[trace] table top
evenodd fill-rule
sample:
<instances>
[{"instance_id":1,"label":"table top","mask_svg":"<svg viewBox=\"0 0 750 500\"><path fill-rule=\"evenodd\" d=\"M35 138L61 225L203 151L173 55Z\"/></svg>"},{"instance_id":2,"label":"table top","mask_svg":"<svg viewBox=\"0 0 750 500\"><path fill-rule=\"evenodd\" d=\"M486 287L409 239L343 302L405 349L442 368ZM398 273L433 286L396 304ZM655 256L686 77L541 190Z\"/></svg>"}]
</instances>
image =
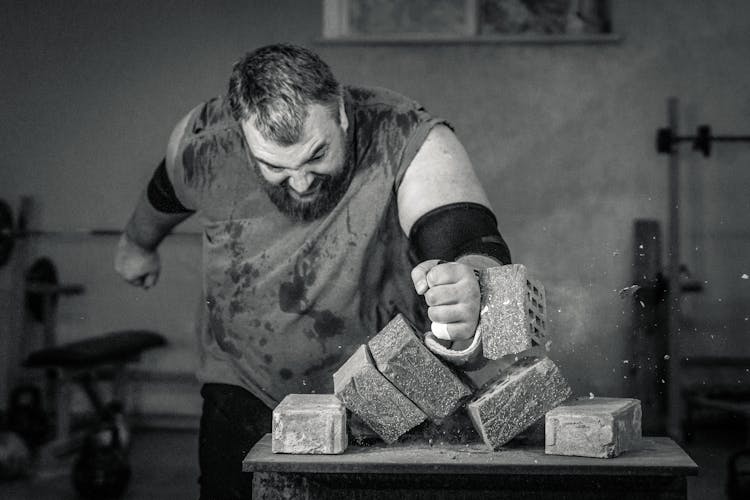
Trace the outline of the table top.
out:
<instances>
[{"instance_id":1,"label":"table top","mask_svg":"<svg viewBox=\"0 0 750 500\"><path fill-rule=\"evenodd\" d=\"M665 437L644 437L638 450L632 450L610 459L546 455L543 446L527 446L507 447L493 452L482 443L458 444L398 443L391 445L380 444L366 447L351 446L341 455L329 455L274 454L271 450L271 434L266 434L250 451L243 461L243 472L330 473L429 474L438 472L442 474L483 474L616 475L652 476L657 475L680 476L697 475L699 466L672 439Z\"/></svg>"}]
</instances>

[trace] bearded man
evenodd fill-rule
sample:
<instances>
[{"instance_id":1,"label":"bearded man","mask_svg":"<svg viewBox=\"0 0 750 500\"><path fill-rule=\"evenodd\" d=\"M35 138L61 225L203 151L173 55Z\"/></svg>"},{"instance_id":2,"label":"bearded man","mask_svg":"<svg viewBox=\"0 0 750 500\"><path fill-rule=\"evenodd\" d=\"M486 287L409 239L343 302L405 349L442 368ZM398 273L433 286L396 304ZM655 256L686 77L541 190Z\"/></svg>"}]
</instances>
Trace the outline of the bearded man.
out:
<instances>
[{"instance_id":1,"label":"bearded man","mask_svg":"<svg viewBox=\"0 0 750 500\"><path fill-rule=\"evenodd\" d=\"M204 399L199 448L201 499L248 498L253 475L241 472L241 461L252 445L270 429L271 409L289 393L332 393L332 373L360 346L400 312L422 332L431 330L458 352L471 344L479 317L480 292L474 270L511 262L509 252L497 228L497 221L466 152L445 120L433 116L412 100L386 89L339 85L327 64L306 48L283 44L262 47L246 55L233 68L227 96L209 100L190 111L173 129L166 154L136 206L118 245L114 267L128 282L148 289L156 283L160 268L157 246L174 226L196 213L203 226L203 279L207 324L200 343L201 362L198 374Z\"/></svg>"}]
</instances>

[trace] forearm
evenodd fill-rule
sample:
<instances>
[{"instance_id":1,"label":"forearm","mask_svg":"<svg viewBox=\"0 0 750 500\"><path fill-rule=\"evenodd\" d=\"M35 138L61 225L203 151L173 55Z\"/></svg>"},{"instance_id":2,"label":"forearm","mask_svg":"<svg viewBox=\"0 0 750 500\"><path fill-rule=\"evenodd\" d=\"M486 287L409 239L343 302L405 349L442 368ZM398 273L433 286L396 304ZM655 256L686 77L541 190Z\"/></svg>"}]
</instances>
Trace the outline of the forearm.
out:
<instances>
[{"instance_id":1,"label":"forearm","mask_svg":"<svg viewBox=\"0 0 750 500\"><path fill-rule=\"evenodd\" d=\"M167 213L161 212L155 209L151 204L148 198L145 188L140 196L136 207L125 228L124 233L129 240L143 249L149 251L155 250L167 234L177 225L192 215L193 212Z\"/></svg>"}]
</instances>

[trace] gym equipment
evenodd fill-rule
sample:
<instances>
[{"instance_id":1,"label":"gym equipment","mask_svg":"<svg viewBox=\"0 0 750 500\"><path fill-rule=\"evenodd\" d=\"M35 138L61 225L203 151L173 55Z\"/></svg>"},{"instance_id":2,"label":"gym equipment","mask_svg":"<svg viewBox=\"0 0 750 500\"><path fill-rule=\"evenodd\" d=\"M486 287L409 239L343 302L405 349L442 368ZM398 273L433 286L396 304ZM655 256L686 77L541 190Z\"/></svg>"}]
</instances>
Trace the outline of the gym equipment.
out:
<instances>
[{"instance_id":1,"label":"gym equipment","mask_svg":"<svg viewBox=\"0 0 750 500\"><path fill-rule=\"evenodd\" d=\"M8 415L8 425L9 429L19 435L30 448L34 449L53 438L54 428L43 408L41 391L38 387L30 385L21 385L12 390Z\"/></svg>"},{"instance_id":2,"label":"gym equipment","mask_svg":"<svg viewBox=\"0 0 750 500\"><path fill-rule=\"evenodd\" d=\"M26 273L24 293L28 317L43 324L43 346L57 346L56 329L56 306L60 296L78 295L83 293L84 287L78 284L59 284L56 265L48 257L41 257L33 262ZM65 394L60 390L58 373L51 369L45 372L45 407L49 411L57 414L56 428L58 434L65 433L69 425L66 412L60 412L56 410L68 404L61 399Z\"/></svg>"},{"instance_id":3,"label":"gym equipment","mask_svg":"<svg viewBox=\"0 0 750 500\"><path fill-rule=\"evenodd\" d=\"M713 136L710 125L699 125L696 130L696 134L692 136L679 136L672 127L658 128L656 138L656 148L658 153L665 154L672 154L674 150L673 146L681 142L692 142L693 150L702 152L704 157L710 157L713 142L750 142L750 135L743 135L733 136L723 135Z\"/></svg>"},{"instance_id":4,"label":"gym equipment","mask_svg":"<svg viewBox=\"0 0 750 500\"><path fill-rule=\"evenodd\" d=\"M31 454L23 439L19 435L14 432L6 431L0 432L0 479L15 479L27 475L29 471L31 460Z\"/></svg>"},{"instance_id":5,"label":"gym equipment","mask_svg":"<svg viewBox=\"0 0 750 500\"><path fill-rule=\"evenodd\" d=\"M55 309L60 295L77 295L83 293L84 289L83 285L60 285L56 268L53 262L47 257L43 257L34 261L26 273L26 290L25 297L26 307L32 318L40 323L44 323L50 315L54 316Z\"/></svg>"},{"instance_id":6,"label":"gym equipment","mask_svg":"<svg viewBox=\"0 0 750 500\"><path fill-rule=\"evenodd\" d=\"M126 365L137 360L143 351L166 345L164 337L157 333L144 330L128 330L113 332L87 339L45 348L31 353L22 365L29 368L41 368L55 371L62 395L57 406L58 436L66 436L69 426L67 415L67 391L62 385L69 381L75 382L82 388L93 408L102 422L112 422L114 418L114 407L103 402L96 391L95 382L102 378L111 378L116 384L123 380ZM116 397L119 390L116 386L115 391Z\"/></svg>"},{"instance_id":7,"label":"gym equipment","mask_svg":"<svg viewBox=\"0 0 750 500\"><path fill-rule=\"evenodd\" d=\"M14 243L13 238L8 236L9 232L13 226L13 217L11 208L4 200L0 199L0 266L6 263L9 259L13 249Z\"/></svg>"},{"instance_id":8,"label":"gym equipment","mask_svg":"<svg viewBox=\"0 0 750 500\"><path fill-rule=\"evenodd\" d=\"M75 488L83 498L96 500L118 498L125 492L131 476L131 470L126 451L120 440L120 434L118 428L113 425L105 425L91 433L87 437L83 448L73 467L72 481Z\"/></svg>"},{"instance_id":9,"label":"gym equipment","mask_svg":"<svg viewBox=\"0 0 750 500\"><path fill-rule=\"evenodd\" d=\"M27 220L26 208L22 207L18 222L14 223L13 212L8 203L0 198L0 267L7 263L11 256L16 240L20 238L47 237L79 238L86 237L120 237L123 231L119 229L110 229L106 228L94 229L44 230L31 230L26 228ZM167 237L182 236L187 236L192 238L202 236L201 232L174 231ZM31 203L27 198L25 201L27 206Z\"/></svg>"},{"instance_id":10,"label":"gym equipment","mask_svg":"<svg viewBox=\"0 0 750 500\"><path fill-rule=\"evenodd\" d=\"M126 365L137 360L144 351L167 344L164 337L157 333L144 330L128 330L113 332L87 339L45 348L31 353L23 363L25 367L54 370L60 383L59 390L62 395L57 406L58 419L58 441L67 439L69 432L66 381L73 381L82 388L95 412L97 419L92 432L88 433L73 469L73 482L80 494L86 498L98 499L117 498L125 491L131 475L127 454L129 443L129 432L123 416L122 405L117 399L105 404L96 389L96 382L106 377L113 379L115 399L121 392L120 383L124 381Z\"/></svg>"}]
</instances>

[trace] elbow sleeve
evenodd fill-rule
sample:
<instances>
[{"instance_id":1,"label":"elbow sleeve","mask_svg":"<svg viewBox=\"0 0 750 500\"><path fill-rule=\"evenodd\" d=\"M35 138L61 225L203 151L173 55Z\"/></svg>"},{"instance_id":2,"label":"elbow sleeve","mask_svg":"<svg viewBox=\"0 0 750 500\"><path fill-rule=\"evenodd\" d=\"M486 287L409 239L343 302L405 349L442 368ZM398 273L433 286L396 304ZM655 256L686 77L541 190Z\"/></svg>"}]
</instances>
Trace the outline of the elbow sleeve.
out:
<instances>
[{"instance_id":1,"label":"elbow sleeve","mask_svg":"<svg viewBox=\"0 0 750 500\"><path fill-rule=\"evenodd\" d=\"M410 232L411 245L420 260L437 259L453 261L464 255L471 254L485 255L493 258L504 264L511 264L511 257L509 249L499 232L494 214L487 208L480 204L465 202L449 204L433 210L424 215L415 223Z\"/></svg>"},{"instance_id":2,"label":"elbow sleeve","mask_svg":"<svg viewBox=\"0 0 750 500\"><path fill-rule=\"evenodd\" d=\"M155 171L147 187L147 196L150 203L156 210L160 212L173 214L180 213L189 213L194 211L185 207L177 197L173 186L166 171L166 162L164 158Z\"/></svg>"}]
</instances>

